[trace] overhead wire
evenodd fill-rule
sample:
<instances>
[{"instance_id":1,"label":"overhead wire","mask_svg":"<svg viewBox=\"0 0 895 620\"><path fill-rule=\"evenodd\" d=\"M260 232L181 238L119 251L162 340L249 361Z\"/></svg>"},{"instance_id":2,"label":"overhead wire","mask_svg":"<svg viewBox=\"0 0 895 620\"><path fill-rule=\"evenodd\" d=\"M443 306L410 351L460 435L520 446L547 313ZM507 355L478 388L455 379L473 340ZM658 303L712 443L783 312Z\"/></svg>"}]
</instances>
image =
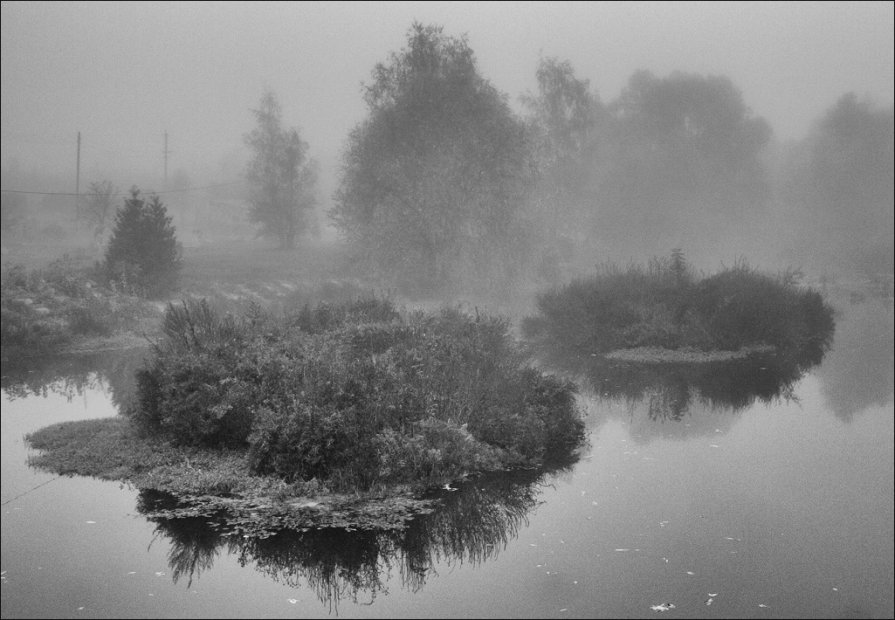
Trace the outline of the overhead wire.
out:
<instances>
[{"instance_id":1,"label":"overhead wire","mask_svg":"<svg viewBox=\"0 0 895 620\"><path fill-rule=\"evenodd\" d=\"M88 191L78 193L72 192L55 192L33 191L10 189L0 189L0 192L9 193L31 195L75 196L89 196L95 193ZM162 194L181 193L221 187L240 185L240 182L226 183L195 187L156 191L147 191L148 194ZM131 195L129 191L120 191L108 194L111 196Z\"/></svg>"}]
</instances>

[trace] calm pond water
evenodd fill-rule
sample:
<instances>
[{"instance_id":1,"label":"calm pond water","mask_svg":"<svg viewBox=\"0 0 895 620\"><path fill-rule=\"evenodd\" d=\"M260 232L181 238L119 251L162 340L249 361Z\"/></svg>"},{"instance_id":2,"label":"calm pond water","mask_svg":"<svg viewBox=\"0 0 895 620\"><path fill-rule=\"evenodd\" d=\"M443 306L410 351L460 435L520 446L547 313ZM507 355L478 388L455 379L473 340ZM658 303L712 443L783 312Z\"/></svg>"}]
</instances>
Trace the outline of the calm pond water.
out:
<instances>
[{"instance_id":1,"label":"calm pond water","mask_svg":"<svg viewBox=\"0 0 895 620\"><path fill-rule=\"evenodd\" d=\"M55 422L115 415L131 388L130 378L140 354L70 358L18 373L4 368L2 414L2 617L484 617L812 617L893 617L893 315L891 304L869 301L842 308L832 349L820 363L759 357L744 364L646 371L577 360L563 366L580 378L590 440L579 461L564 469L478 478L442 494L444 506L401 532L284 532L263 540L246 539L214 527L215 518L166 520L142 516L166 505L166 498L96 479L59 477L28 468L24 434Z\"/></svg>"}]
</instances>

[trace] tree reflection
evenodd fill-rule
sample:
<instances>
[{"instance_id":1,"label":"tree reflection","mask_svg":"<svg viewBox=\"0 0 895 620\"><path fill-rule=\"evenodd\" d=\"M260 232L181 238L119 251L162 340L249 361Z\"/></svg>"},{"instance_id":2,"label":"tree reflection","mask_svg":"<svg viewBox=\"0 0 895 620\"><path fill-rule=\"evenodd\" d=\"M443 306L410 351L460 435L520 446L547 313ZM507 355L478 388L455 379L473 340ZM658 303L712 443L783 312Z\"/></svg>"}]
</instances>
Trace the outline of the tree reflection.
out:
<instances>
[{"instance_id":1,"label":"tree reflection","mask_svg":"<svg viewBox=\"0 0 895 620\"><path fill-rule=\"evenodd\" d=\"M893 401L893 369L895 365L895 327L892 304L883 300L869 300L862 303L851 305L843 315L842 320L837 324L836 345L817 373L821 381L821 388L829 406L836 416L845 421L851 420L853 416L870 407L883 406Z\"/></svg>"},{"instance_id":2,"label":"tree reflection","mask_svg":"<svg viewBox=\"0 0 895 620\"><path fill-rule=\"evenodd\" d=\"M340 601L371 602L384 590L393 570L397 570L403 587L415 592L421 589L438 565L477 564L496 558L527 522L527 515L538 503L539 489L572 464L568 463L540 471L528 470L484 475L458 485L456 490L439 489L431 492L430 497L438 500L438 507L433 512L416 517L403 529L371 529L355 530L327 528L302 531L287 529L257 536L246 536L231 515L224 511L177 518L157 515L177 508L177 502L167 495L151 491L141 491L136 509L156 525L156 538L165 537L171 542L168 559L175 583L185 578L189 585L211 566L222 551L237 557L241 566L252 564L257 570L290 587L311 589L330 611L337 610Z\"/></svg>"},{"instance_id":3,"label":"tree reflection","mask_svg":"<svg viewBox=\"0 0 895 620\"><path fill-rule=\"evenodd\" d=\"M86 354L75 354L39 359L30 358L23 363L17 364L14 359L4 363L0 385L11 400L31 396L45 397L50 393L62 395L70 401L90 390L99 390L108 393L113 404L120 410L134 392L134 372L141 365L147 349L137 348Z\"/></svg>"},{"instance_id":4,"label":"tree reflection","mask_svg":"<svg viewBox=\"0 0 895 620\"><path fill-rule=\"evenodd\" d=\"M808 370L820 364L825 354L825 346L817 345L795 350L756 354L740 359L714 362L654 363L622 361L599 356L586 356L563 348L557 343L540 344L535 352L542 365L564 373L577 381L585 394L589 394L598 401L624 402L631 413L640 407L645 409L647 419L652 422L680 422L686 418L688 422L684 434L691 435L717 426L717 419L703 418L695 421L693 414L698 411L737 412L760 402L766 404L794 399L794 386ZM649 436L656 433L643 429ZM669 434L667 425L663 434Z\"/></svg>"}]
</instances>

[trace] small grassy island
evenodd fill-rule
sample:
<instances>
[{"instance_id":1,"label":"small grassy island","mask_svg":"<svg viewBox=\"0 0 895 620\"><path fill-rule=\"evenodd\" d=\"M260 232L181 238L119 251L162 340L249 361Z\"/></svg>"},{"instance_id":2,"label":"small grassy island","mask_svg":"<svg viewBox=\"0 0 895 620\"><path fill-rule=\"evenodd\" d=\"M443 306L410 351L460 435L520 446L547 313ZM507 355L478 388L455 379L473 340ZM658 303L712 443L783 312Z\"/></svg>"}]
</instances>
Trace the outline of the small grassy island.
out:
<instances>
[{"instance_id":1,"label":"small grassy island","mask_svg":"<svg viewBox=\"0 0 895 620\"><path fill-rule=\"evenodd\" d=\"M614 265L603 265L592 277L580 279L542 294L537 297L537 314L526 318L522 325L522 333L536 347L543 350L560 349L575 355L596 355L625 362L713 362L742 357L760 351L805 352L825 350L831 342L834 329L833 311L818 292L799 286L799 273L763 274L743 262L707 277L696 277L679 250L666 259L653 258L647 266L631 265L624 269Z\"/></svg>"},{"instance_id":2,"label":"small grassy island","mask_svg":"<svg viewBox=\"0 0 895 620\"><path fill-rule=\"evenodd\" d=\"M510 334L507 320L445 308L436 313L399 311L389 300L371 298L340 304L321 303L280 319L256 307L239 317L215 312L205 301L169 305L162 325L164 334L137 375L136 395L122 417L58 424L27 436L39 453L31 464L63 474L78 474L128 481L138 488L166 491L181 500L183 515L225 509L262 527L390 527L428 507L422 492L478 472L544 465L566 459L583 440L584 428L575 404L575 386L529 367L526 355Z\"/></svg>"}]
</instances>

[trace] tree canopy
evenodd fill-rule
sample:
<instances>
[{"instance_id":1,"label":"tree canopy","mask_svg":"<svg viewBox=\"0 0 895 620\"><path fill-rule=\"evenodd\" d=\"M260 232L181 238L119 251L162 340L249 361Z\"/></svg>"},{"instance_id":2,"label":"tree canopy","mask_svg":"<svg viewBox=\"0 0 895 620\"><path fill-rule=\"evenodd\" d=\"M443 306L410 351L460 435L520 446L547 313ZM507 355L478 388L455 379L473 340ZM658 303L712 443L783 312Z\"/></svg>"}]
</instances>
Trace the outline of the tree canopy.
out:
<instances>
[{"instance_id":1,"label":"tree canopy","mask_svg":"<svg viewBox=\"0 0 895 620\"><path fill-rule=\"evenodd\" d=\"M108 278L130 289L152 295L158 295L173 289L176 285L181 267L181 248L176 238L175 229L164 205L157 195L152 195L148 201L141 196L138 188L132 187L130 198L125 199L124 206L117 211L114 229L106 250L104 265Z\"/></svg>"},{"instance_id":2,"label":"tree canopy","mask_svg":"<svg viewBox=\"0 0 895 620\"><path fill-rule=\"evenodd\" d=\"M808 137L796 146L786 166L783 183L783 194L791 209L790 217L800 224L800 257L827 261L834 257L851 267L876 272L891 271L893 261L893 204L895 193L893 182L893 145L895 133L892 108L879 108L869 101L861 101L851 92L841 97L816 124Z\"/></svg>"},{"instance_id":3,"label":"tree canopy","mask_svg":"<svg viewBox=\"0 0 895 620\"><path fill-rule=\"evenodd\" d=\"M515 215L523 196L528 163L524 125L511 112L505 97L478 73L474 55L465 38L447 37L441 27L413 24L408 33L406 47L375 66L371 82L363 87L369 116L351 132L343 158L343 177L330 215L336 225L370 263L402 280L425 286L438 286L455 280L465 273L491 273L514 261L506 259L514 250L509 241L514 237Z\"/></svg>"},{"instance_id":4,"label":"tree canopy","mask_svg":"<svg viewBox=\"0 0 895 620\"><path fill-rule=\"evenodd\" d=\"M308 147L295 128L288 129L282 128L282 109L276 97L272 92L266 92L262 97L259 108L253 111L257 126L245 136L245 142L254 154L247 167L246 176L249 188L250 209L249 220L260 225L259 235L276 239L282 249L294 248L298 236L309 228L315 202L314 192L317 175L315 163L307 156Z\"/></svg>"},{"instance_id":5,"label":"tree canopy","mask_svg":"<svg viewBox=\"0 0 895 620\"><path fill-rule=\"evenodd\" d=\"M658 78L645 70L634 74L620 96L610 107L613 121L609 139L609 148L600 182L601 223L616 235L620 233L643 240L650 251L662 253L661 241L672 231L697 231L702 238L720 235L746 223L748 215L757 216L770 198L770 186L759 156L772 133L765 119L754 116L743 101L741 93L727 77L674 73L666 78Z\"/></svg>"}]
</instances>

